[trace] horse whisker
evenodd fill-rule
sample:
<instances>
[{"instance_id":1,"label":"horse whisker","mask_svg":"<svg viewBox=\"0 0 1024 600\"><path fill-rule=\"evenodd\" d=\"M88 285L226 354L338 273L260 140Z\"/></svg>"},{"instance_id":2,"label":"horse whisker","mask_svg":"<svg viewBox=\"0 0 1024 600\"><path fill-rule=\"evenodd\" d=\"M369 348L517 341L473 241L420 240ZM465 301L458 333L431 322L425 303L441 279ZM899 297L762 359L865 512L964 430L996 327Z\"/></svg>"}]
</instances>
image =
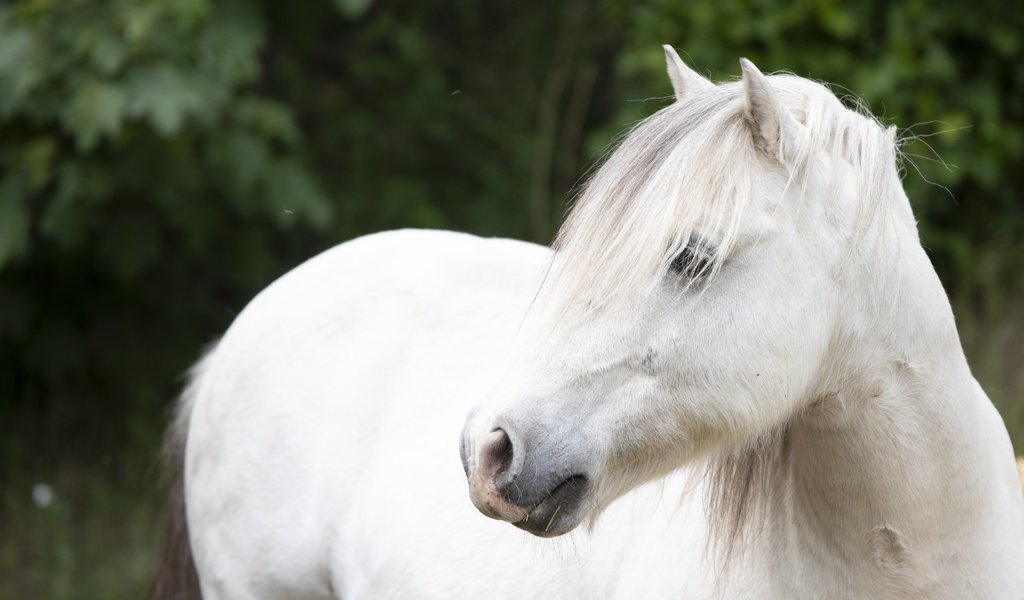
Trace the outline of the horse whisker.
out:
<instances>
[{"instance_id":1,"label":"horse whisker","mask_svg":"<svg viewBox=\"0 0 1024 600\"><path fill-rule=\"evenodd\" d=\"M548 532L555 518L560 510L562 505L560 503L556 508L549 520L544 530L546 532Z\"/></svg>"}]
</instances>

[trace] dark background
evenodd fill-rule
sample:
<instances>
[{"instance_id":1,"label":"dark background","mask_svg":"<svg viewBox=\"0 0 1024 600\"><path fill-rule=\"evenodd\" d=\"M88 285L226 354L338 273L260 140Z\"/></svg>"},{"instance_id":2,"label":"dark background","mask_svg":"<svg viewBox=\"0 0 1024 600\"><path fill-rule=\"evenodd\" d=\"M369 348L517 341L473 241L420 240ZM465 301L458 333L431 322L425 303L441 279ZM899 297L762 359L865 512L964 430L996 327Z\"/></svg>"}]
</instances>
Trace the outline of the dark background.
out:
<instances>
[{"instance_id":1,"label":"dark background","mask_svg":"<svg viewBox=\"0 0 1024 600\"><path fill-rule=\"evenodd\" d=\"M570 190L618 133L671 100L660 43L673 43L691 65L718 81L737 77L739 56L748 56L765 71L783 70L834 83L837 95L855 94L908 138L905 185L919 219L922 237L951 297L974 372L1000 409L1019 449L1024 448L1024 378L1021 374L1024 276L1024 135L1024 12L1010 2L837 1L833 0L649 1L313 0L299 2L179 0L7 0L0 13L0 598L123 598L143 596L158 548L157 514L160 492L156 454L168 409L189 366L256 292L290 268L323 249L361 234L396 227L446 228L548 242L561 220Z\"/></svg>"}]
</instances>

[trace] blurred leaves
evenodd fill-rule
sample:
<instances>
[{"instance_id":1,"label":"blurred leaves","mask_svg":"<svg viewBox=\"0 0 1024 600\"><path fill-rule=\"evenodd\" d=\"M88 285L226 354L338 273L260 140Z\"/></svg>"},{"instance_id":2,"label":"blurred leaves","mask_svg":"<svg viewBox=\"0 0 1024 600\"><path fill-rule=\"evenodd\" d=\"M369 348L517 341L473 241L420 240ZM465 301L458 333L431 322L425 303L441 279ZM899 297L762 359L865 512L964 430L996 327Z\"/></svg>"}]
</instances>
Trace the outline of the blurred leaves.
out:
<instances>
[{"instance_id":1,"label":"blurred leaves","mask_svg":"<svg viewBox=\"0 0 1024 600\"><path fill-rule=\"evenodd\" d=\"M61 123L68 132L76 138L79 149L91 150L102 136L114 137L120 131L125 110L125 94L121 88L95 79L91 79L82 83L73 91L67 104L61 112Z\"/></svg>"},{"instance_id":2,"label":"blurred leaves","mask_svg":"<svg viewBox=\"0 0 1024 600\"><path fill-rule=\"evenodd\" d=\"M349 18L356 18L361 16L369 9L374 0L333 0L339 12Z\"/></svg>"},{"instance_id":3,"label":"blurred leaves","mask_svg":"<svg viewBox=\"0 0 1024 600\"><path fill-rule=\"evenodd\" d=\"M318 168L309 157L294 111L260 84L267 43L266 7L253 2L192 0L27 0L0 7L0 362L0 422L32 438L60 432L61 444L43 444L37 460L44 462L69 441L93 447L95 434L77 433L101 414L143 414L157 428L156 412L172 397L177 377L195 354L195 348L222 329L242 300L297 260L325 244L322 237L332 224L335 211ZM125 418L119 418L105 447L114 452ZM280 241L282 230L297 232L291 241Z\"/></svg>"},{"instance_id":4,"label":"blurred leaves","mask_svg":"<svg viewBox=\"0 0 1024 600\"><path fill-rule=\"evenodd\" d=\"M157 64L136 69L128 76L125 87L128 99L127 114L132 117L141 117L146 119L151 127L159 134L166 137L177 133L188 115L198 113L210 105L217 97L205 98L197 89L196 81L189 80L176 68L167 64Z\"/></svg>"},{"instance_id":5,"label":"blurred leaves","mask_svg":"<svg viewBox=\"0 0 1024 600\"><path fill-rule=\"evenodd\" d=\"M89 231L74 231L74 227L106 227L107 221L92 221L81 213L74 221L63 216L115 198L135 199L163 211L178 209L172 204L153 203L149 187L176 173L192 173L192 181L172 183L162 193L174 195L188 188L192 201L221 197L221 204L260 211L275 224L282 221L269 197L253 205L250 186L224 185L203 158L215 158L200 148L233 144L234 152L220 153L221 167L236 174L248 170L260 179L260 193L294 196L294 217L323 229L330 219L330 206L316 176L297 153L300 135L289 110L279 103L244 88L259 75L259 54L266 38L260 10L247 2L210 3L202 0L168 2L123 0L102 4L73 0L59 4L24 2L0 12L0 107L7 116L0 151L3 161L4 211L13 216L0 259L0 268L31 244L88 237ZM99 183L87 179L100 176L89 165L101 160L108 183L94 203L88 198ZM47 146L32 146L34 136L47 132ZM39 227L32 228L28 208L39 217ZM238 164L258 156L260 165ZM164 222L147 228L165 230ZM27 177L33 186L18 184ZM57 172L66 176L54 182Z\"/></svg>"},{"instance_id":6,"label":"blurred leaves","mask_svg":"<svg viewBox=\"0 0 1024 600\"><path fill-rule=\"evenodd\" d=\"M25 252L28 246L29 217L23 203L26 187L22 179L18 177L5 177L0 183L0 262L4 262L20 255Z\"/></svg>"}]
</instances>

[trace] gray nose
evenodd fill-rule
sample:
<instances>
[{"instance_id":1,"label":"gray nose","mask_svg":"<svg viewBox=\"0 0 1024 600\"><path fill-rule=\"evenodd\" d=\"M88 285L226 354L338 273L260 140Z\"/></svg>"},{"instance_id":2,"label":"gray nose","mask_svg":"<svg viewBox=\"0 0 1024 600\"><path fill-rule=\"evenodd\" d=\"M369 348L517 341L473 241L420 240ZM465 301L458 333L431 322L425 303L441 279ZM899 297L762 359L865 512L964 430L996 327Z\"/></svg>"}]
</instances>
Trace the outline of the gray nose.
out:
<instances>
[{"instance_id":1,"label":"gray nose","mask_svg":"<svg viewBox=\"0 0 1024 600\"><path fill-rule=\"evenodd\" d=\"M513 460L513 444L507 433L502 428L496 428L481 440L478 458L479 462L476 466L484 480L493 481L500 486L503 480L512 479L507 476ZM468 431L464 429L460 439L460 455L464 471L468 478L470 469L469 452L467 445Z\"/></svg>"},{"instance_id":2,"label":"gray nose","mask_svg":"<svg viewBox=\"0 0 1024 600\"><path fill-rule=\"evenodd\" d=\"M513 438L503 428L495 427L490 433L478 440L475 446L469 443L468 423L460 439L460 454L464 470L468 479L474 479L499 491L513 502L515 494L510 494L508 488L522 468L521 457L516 456Z\"/></svg>"},{"instance_id":3,"label":"gray nose","mask_svg":"<svg viewBox=\"0 0 1024 600\"><path fill-rule=\"evenodd\" d=\"M508 472L512 464L513 456L513 444L506 432L500 428L496 428L481 441L481 448L479 458L480 462L478 466L485 481L495 481L495 486L502 489L503 484L514 478Z\"/></svg>"}]
</instances>

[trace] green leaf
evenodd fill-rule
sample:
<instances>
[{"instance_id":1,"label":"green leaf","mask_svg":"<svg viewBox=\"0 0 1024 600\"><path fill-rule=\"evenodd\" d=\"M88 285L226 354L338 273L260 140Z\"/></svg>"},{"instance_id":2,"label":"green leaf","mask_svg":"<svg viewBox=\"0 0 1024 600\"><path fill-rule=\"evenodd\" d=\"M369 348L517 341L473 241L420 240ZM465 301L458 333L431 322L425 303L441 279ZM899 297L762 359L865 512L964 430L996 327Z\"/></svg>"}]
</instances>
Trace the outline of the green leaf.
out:
<instances>
[{"instance_id":1,"label":"green leaf","mask_svg":"<svg viewBox=\"0 0 1024 600\"><path fill-rule=\"evenodd\" d=\"M200 22L207 17L211 9L211 0L174 0L167 3L167 9L173 14L185 23L190 24Z\"/></svg>"},{"instance_id":2,"label":"green leaf","mask_svg":"<svg viewBox=\"0 0 1024 600\"><path fill-rule=\"evenodd\" d=\"M335 6L339 12L347 18L354 19L362 16L368 11L374 0L334 0Z\"/></svg>"},{"instance_id":3,"label":"green leaf","mask_svg":"<svg viewBox=\"0 0 1024 600\"><path fill-rule=\"evenodd\" d=\"M262 20L249 4L226 3L218 6L215 17L206 25L195 45L199 70L221 80L228 85L235 85L255 80L261 69L259 52L264 42L264 33Z\"/></svg>"},{"instance_id":4,"label":"green leaf","mask_svg":"<svg viewBox=\"0 0 1024 600\"><path fill-rule=\"evenodd\" d=\"M91 46L89 54L91 62L98 72L105 76L112 76L122 67L127 56L127 47L123 40L111 35L97 37Z\"/></svg>"},{"instance_id":5,"label":"green leaf","mask_svg":"<svg viewBox=\"0 0 1024 600\"><path fill-rule=\"evenodd\" d=\"M142 117L149 121L156 131L165 136L171 136L178 132L188 115L200 111L203 107L201 97L178 69L167 63L138 68L129 75L127 87L128 115L135 117Z\"/></svg>"},{"instance_id":6,"label":"green leaf","mask_svg":"<svg viewBox=\"0 0 1024 600\"><path fill-rule=\"evenodd\" d=\"M73 91L70 100L64 107L61 114L61 120L64 127L72 133L80 150L91 150L103 135L113 136L119 133L125 109L125 96L121 89L111 84L95 79L88 79Z\"/></svg>"},{"instance_id":7,"label":"green leaf","mask_svg":"<svg viewBox=\"0 0 1024 600\"><path fill-rule=\"evenodd\" d=\"M158 23L162 12L160 4L144 2L130 2L119 5L118 17L125 37L130 43L142 45L146 44L154 31L158 29Z\"/></svg>"},{"instance_id":8,"label":"green leaf","mask_svg":"<svg viewBox=\"0 0 1024 600\"><path fill-rule=\"evenodd\" d=\"M37 65L30 59L33 47L33 36L28 30L21 28L10 28L2 27L0 31L0 116L10 114L24 100L39 80L40 73Z\"/></svg>"}]
</instances>

